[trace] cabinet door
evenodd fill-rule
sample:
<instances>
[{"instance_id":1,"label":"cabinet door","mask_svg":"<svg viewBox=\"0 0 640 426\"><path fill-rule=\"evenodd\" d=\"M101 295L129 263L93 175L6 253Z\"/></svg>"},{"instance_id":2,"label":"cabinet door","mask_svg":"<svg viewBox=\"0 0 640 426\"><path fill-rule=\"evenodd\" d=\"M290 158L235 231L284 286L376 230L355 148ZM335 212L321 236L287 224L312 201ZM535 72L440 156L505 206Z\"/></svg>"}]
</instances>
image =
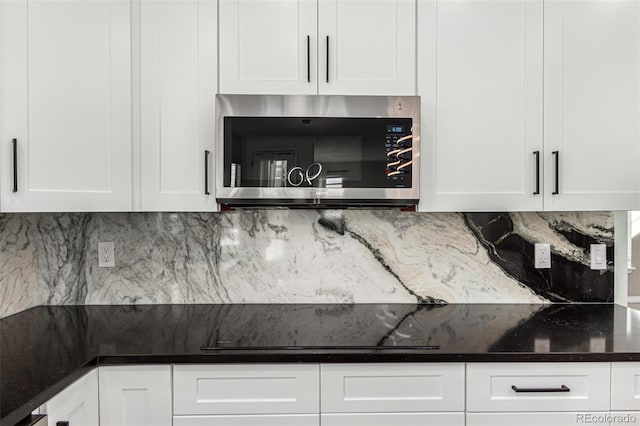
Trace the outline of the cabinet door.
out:
<instances>
[{"instance_id":1,"label":"cabinet door","mask_svg":"<svg viewBox=\"0 0 640 426\"><path fill-rule=\"evenodd\" d=\"M2 1L2 97L3 129L0 143L3 163L3 211L100 211L131 210L131 91L130 2L120 0L70 1ZM15 138L17 162L13 162L13 142ZM14 192L14 170L17 174L17 191Z\"/></svg>"},{"instance_id":2,"label":"cabinet door","mask_svg":"<svg viewBox=\"0 0 640 426\"><path fill-rule=\"evenodd\" d=\"M322 364L321 369L321 412L323 413L424 412L463 411L465 406L464 391L465 370L464 364L458 363L427 364L421 363L404 363L400 364Z\"/></svg>"},{"instance_id":3,"label":"cabinet door","mask_svg":"<svg viewBox=\"0 0 640 426\"><path fill-rule=\"evenodd\" d=\"M426 425L435 426L465 426L465 415L462 411L461 413L377 413L321 414L321 426L422 426Z\"/></svg>"},{"instance_id":4,"label":"cabinet door","mask_svg":"<svg viewBox=\"0 0 640 426\"><path fill-rule=\"evenodd\" d=\"M612 363L611 376L611 409L620 411L625 410L631 410L640 411L640 363L624 363L616 362Z\"/></svg>"},{"instance_id":5,"label":"cabinet door","mask_svg":"<svg viewBox=\"0 0 640 426\"><path fill-rule=\"evenodd\" d=\"M545 210L632 210L640 208L640 100L640 2L629 0L592 0L578 1L546 1L544 15L545 47L544 59L545 173ZM557 158L558 169L554 166Z\"/></svg>"},{"instance_id":6,"label":"cabinet door","mask_svg":"<svg viewBox=\"0 0 640 426\"><path fill-rule=\"evenodd\" d=\"M317 94L316 63L317 25L317 0L220 0L219 7L220 65L220 93L236 94Z\"/></svg>"},{"instance_id":7,"label":"cabinet door","mask_svg":"<svg viewBox=\"0 0 640 426\"><path fill-rule=\"evenodd\" d=\"M173 426L320 426L319 414L298 415L272 414L274 415L238 415L216 416L174 416Z\"/></svg>"},{"instance_id":8,"label":"cabinet door","mask_svg":"<svg viewBox=\"0 0 640 426\"><path fill-rule=\"evenodd\" d=\"M318 78L320 94L360 95L415 95L416 1L411 0L318 0L318 51L319 61Z\"/></svg>"},{"instance_id":9,"label":"cabinet door","mask_svg":"<svg viewBox=\"0 0 640 426\"><path fill-rule=\"evenodd\" d=\"M223 364L197 365L175 365L173 378L174 410L175 415L202 415L281 414L317 414L319 410L319 366L315 364L281 364L275 365L253 364Z\"/></svg>"},{"instance_id":10,"label":"cabinet door","mask_svg":"<svg viewBox=\"0 0 640 426\"><path fill-rule=\"evenodd\" d=\"M55 426L58 421L68 421L71 426L98 426L99 422L98 405L98 370L94 369L76 381L50 400L45 405L45 412L47 415L47 421L49 426Z\"/></svg>"},{"instance_id":11,"label":"cabinet door","mask_svg":"<svg viewBox=\"0 0 640 426\"><path fill-rule=\"evenodd\" d=\"M418 93L421 97L421 201L419 209L423 211L517 211L542 210L543 84L543 14L542 1L536 0L427 0L418 4L419 33L418 38Z\"/></svg>"},{"instance_id":12,"label":"cabinet door","mask_svg":"<svg viewBox=\"0 0 640 426\"><path fill-rule=\"evenodd\" d=\"M466 426L511 426L515 425L522 426L574 426L577 424L589 424L610 425L607 421L608 412L595 412L591 413L583 412L569 412L561 413L557 412L539 413L476 413L466 414Z\"/></svg>"},{"instance_id":13,"label":"cabinet door","mask_svg":"<svg viewBox=\"0 0 640 426\"><path fill-rule=\"evenodd\" d=\"M171 390L171 367L167 365L155 366L112 366L99 368L100 412L100 426L168 426L172 425Z\"/></svg>"},{"instance_id":14,"label":"cabinet door","mask_svg":"<svg viewBox=\"0 0 640 426\"><path fill-rule=\"evenodd\" d=\"M214 211L217 205L213 193L213 164L215 115L214 111L217 75L217 9L215 0L160 0L141 2L141 204L142 211Z\"/></svg>"}]
</instances>

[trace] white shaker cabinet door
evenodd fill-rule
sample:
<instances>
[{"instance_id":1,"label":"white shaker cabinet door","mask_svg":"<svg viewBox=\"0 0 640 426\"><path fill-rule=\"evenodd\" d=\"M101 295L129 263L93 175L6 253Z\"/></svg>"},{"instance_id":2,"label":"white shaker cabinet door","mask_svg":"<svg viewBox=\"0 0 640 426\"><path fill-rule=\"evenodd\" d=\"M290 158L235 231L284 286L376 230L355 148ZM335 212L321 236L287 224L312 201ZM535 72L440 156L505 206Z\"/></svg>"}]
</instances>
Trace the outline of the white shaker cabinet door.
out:
<instances>
[{"instance_id":1,"label":"white shaker cabinet door","mask_svg":"<svg viewBox=\"0 0 640 426\"><path fill-rule=\"evenodd\" d=\"M463 411L459 413L354 413L332 414L321 414L321 426L465 426L465 415Z\"/></svg>"},{"instance_id":2,"label":"white shaker cabinet door","mask_svg":"<svg viewBox=\"0 0 640 426\"><path fill-rule=\"evenodd\" d=\"M213 176L215 128L215 95L217 88L217 7L215 0L151 0L141 2L140 10L141 22L141 154L140 158L141 200L141 211L214 211L217 207L213 191Z\"/></svg>"},{"instance_id":3,"label":"white shaker cabinet door","mask_svg":"<svg viewBox=\"0 0 640 426\"><path fill-rule=\"evenodd\" d=\"M87 426L98 426L99 422L98 397L98 370L94 369L70 385L46 403L44 409L47 416L47 421L49 426L56 426L56 422L62 422L67 421L72 426L80 425Z\"/></svg>"},{"instance_id":4,"label":"white shaker cabinet door","mask_svg":"<svg viewBox=\"0 0 640 426\"><path fill-rule=\"evenodd\" d=\"M220 93L233 94L317 94L316 68L317 20L317 0L219 0Z\"/></svg>"},{"instance_id":5,"label":"white shaker cabinet door","mask_svg":"<svg viewBox=\"0 0 640 426\"><path fill-rule=\"evenodd\" d=\"M111 366L99 368L100 420L100 426L170 426L172 422L172 408L171 369L170 365L147 366L131 365L129 366Z\"/></svg>"},{"instance_id":6,"label":"white shaker cabinet door","mask_svg":"<svg viewBox=\"0 0 640 426\"><path fill-rule=\"evenodd\" d=\"M543 6L541 0L425 0L418 2L418 93L421 97L421 198L419 207L420 211L538 211L543 209L543 73Z\"/></svg>"},{"instance_id":7,"label":"white shaker cabinet door","mask_svg":"<svg viewBox=\"0 0 640 426\"><path fill-rule=\"evenodd\" d=\"M545 44L544 62L545 170L545 210L633 210L640 207L640 2L636 0L545 1L544 22Z\"/></svg>"},{"instance_id":8,"label":"white shaker cabinet door","mask_svg":"<svg viewBox=\"0 0 640 426\"><path fill-rule=\"evenodd\" d=\"M174 416L173 426L320 426L319 414L271 414L269 415L228 415L206 416Z\"/></svg>"},{"instance_id":9,"label":"white shaker cabinet door","mask_svg":"<svg viewBox=\"0 0 640 426\"><path fill-rule=\"evenodd\" d=\"M318 94L335 95L416 95L415 77L416 69L416 0L318 0Z\"/></svg>"},{"instance_id":10,"label":"white shaker cabinet door","mask_svg":"<svg viewBox=\"0 0 640 426\"><path fill-rule=\"evenodd\" d=\"M606 420L609 416L609 412L537 412L533 413L529 412L524 413L471 413L467 414L466 421L466 426L512 426L516 425L521 426L574 426L580 424L591 424L610 425Z\"/></svg>"},{"instance_id":11,"label":"white shaker cabinet door","mask_svg":"<svg viewBox=\"0 0 640 426\"><path fill-rule=\"evenodd\" d=\"M58 1L1 1L2 14L1 31L2 94L1 105L3 126L0 144L3 175L1 192L3 210L14 212L45 211L118 211L131 209L131 89L130 2L126 0Z\"/></svg>"}]
</instances>

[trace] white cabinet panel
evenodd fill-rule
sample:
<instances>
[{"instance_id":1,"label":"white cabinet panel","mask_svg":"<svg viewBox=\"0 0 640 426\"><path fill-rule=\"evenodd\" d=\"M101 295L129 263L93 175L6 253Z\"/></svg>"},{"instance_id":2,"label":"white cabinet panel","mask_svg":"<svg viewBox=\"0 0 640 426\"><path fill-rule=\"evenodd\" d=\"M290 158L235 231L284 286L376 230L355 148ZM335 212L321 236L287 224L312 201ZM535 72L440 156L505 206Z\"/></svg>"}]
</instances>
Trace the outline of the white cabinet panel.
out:
<instances>
[{"instance_id":1,"label":"white cabinet panel","mask_svg":"<svg viewBox=\"0 0 640 426\"><path fill-rule=\"evenodd\" d=\"M464 364L412 364L322 364L321 369L321 390L322 394L321 409L322 413L393 412L412 411L416 412L437 411L464 411Z\"/></svg>"},{"instance_id":2,"label":"white cabinet panel","mask_svg":"<svg viewBox=\"0 0 640 426\"><path fill-rule=\"evenodd\" d=\"M170 426L172 422L171 397L171 367L167 365L155 366L148 366L135 365L131 366L111 366L99 368L100 410L100 426Z\"/></svg>"},{"instance_id":3,"label":"white cabinet panel","mask_svg":"<svg viewBox=\"0 0 640 426\"><path fill-rule=\"evenodd\" d=\"M2 65L3 93L1 98L3 115L2 144L3 177L2 202L4 211L107 211L131 209L131 89L130 2L118 0L72 1L34 1L2 1ZM17 193L13 191L13 170L12 139L17 140Z\"/></svg>"},{"instance_id":4,"label":"white cabinet panel","mask_svg":"<svg viewBox=\"0 0 640 426\"><path fill-rule=\"evenodd\" d=\"M319 64L318 77L320 94L407 95L415 95L415 46L416 0L318 0L318 40Z\"/></svg>"},{"instance_id":5,"label":"white cabinet panel","mask_svg":"<svg viewBox=\"0 0 640 426\"><path fill-rule=\"evenodd\" d=\"M317 0L219 0L220 66L220 93L236 94L317 94L316 62L317 26Z\"/></svg>"},{"instance_id":6,"label":"white cabinet panel","mask_svg":"<svg viewBox=\"0 0 640 426\"><path fill-rule=\"evenodd\" d=\"M467 414L466 421L466 426L512 426L516 425L521 426L574 426L582 423L586 424L593 423L603 425L607 425L610 423L604 422L592 422L587 420L595 418L598 419L607 417L609 412L568 412L562 413L558 412L548 413L542 413L528 412L526 413L473 413Z\"/></svg>"},{"instance_id":7,"label":"white cabinet panel","mask_svg":"<svg viewBox=\"0 0 640 426\"><path fill-rule=\"evenodd\" d=\"M377 413L337 414L321 414L321 421L322 426L423 426L427 425L432 426L465 426L465 414L463 413Z\"/></svg>"},{"instance_id":8,"label":"white cabinet panel","mask_svg":"<svg viewBox=\"0 0 640 426\"><path fill-rule=\"evenodd\" d=\"M608 411L610 407L610 363L525 363L503 364L467 364L467 412L558 411L578 411L583 410Z\"/></svg>"},{"instance_id":9,"label":"white cabinet panel","mask_svg":"<svg viewBox=\"0 0 640 426\"><path fill-rule=\"evenodd\" d=\"M279 364L275 365L233 364L219 364L215 365L175 365L174 370L174 415L220 414L311 414L319 412L319 366L315 364Z\"/></svg>"},{"instance_id":10,"label":"white cabinet panel","mask_svg":"<svg viewBox=\"0 0 640 426\"><path fill-rule=\"evenodd\" d=\"M215 117L214 111L217 75L217 9L215 0L159 0L141 2L141 206L143 211L211 211L217 208L213 193ZM205 161L209 169L205 174Z\"/></svg>"},{"instance_id":11,"label":"white cabinet panel","mask_svg":"<svg viewBox=\"0 0 640 426\"><path fill-rule=\"evenodd\" d=\"M421 144L421 185L422 191L419 209L423 211L514 211L542 210L543 110L543 9L541 0L469 0L455 1L427 0L418 4L418 94L422 97ZM538 152L540 165L536 167L536 152Z\"/></svg>"},{"instance_id":12,"label":"white cabinet panel","mask_svg":"<svg viewBox=\"0 0 640 426\"><path fill-rule=\"evenodd\" d=\"M58 421L67 421L71 425L98 426L99 422L98 399L98 370L94 369L66 388L46 403L44 409L44 413L47 414L47 421L49 426L55 426Z\"/></svg>"},{"instance_id":13,"label":"white cabinet panel","mask_svg":"<svg viewBox=\"0 0 640 426\"><path fill-rule=\"evenodd\" d=\"M545 210L631 210L640 208L640 79L640 1L595 0L575 1L546 1L544 15L545 53L544 72L545 166ZM558 152L559 171L556 176L554 151ZM557 182L559 194L554 196Z\"/></svg>"},{"instance_id":14,"label":"white cabinet panel","mask_svg":"<svg viewBox=\"0 0 640 426\"><path fill-rule=\"evenodd\" d=\"M611 410L633 410L640 411L640 363L612 363L611 378Z\"/></svg>"},{"instance_id":15,"label":"white cabinet panel","mask_svg":"<svg viewBox=\"0 0 640 426\"><path fill-rule=\"evenodd\" d=\"M219 416L175 416L173 426L320 426L319 414L299 415L275 414L273 415L241 415Z\"/></svg>"}]
</instances>

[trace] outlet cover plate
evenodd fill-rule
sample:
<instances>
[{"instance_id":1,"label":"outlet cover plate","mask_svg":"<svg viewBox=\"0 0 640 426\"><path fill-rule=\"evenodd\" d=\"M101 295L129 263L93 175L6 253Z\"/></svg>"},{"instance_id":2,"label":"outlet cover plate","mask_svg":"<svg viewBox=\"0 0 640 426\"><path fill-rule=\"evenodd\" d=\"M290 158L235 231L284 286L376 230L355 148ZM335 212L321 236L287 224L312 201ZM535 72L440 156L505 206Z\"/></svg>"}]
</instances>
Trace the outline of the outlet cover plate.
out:
<instances>
[{"instance_id":1,"label":"outlet cover plate","mask_svg":"<svg viewBox=\"0 0 640 426\"><path fill-rule=\"evenodd\" d=\"M591 270L607 270L607 248L605 244L590 244L591 266Z\"/></svg>"},{"instance_id":2,"label":"outlet cover plate","mask_svg":"<svg viewBox=\"0 0 640 426\"><path fill-rule=\"evenodd\" d=\"M551 269L551 255L550 244L536 243L534 247L535 253L535 269Z\"/></svg>"},{"instance_id":3,"label":"outlet cover plate","mask_svg":"<svg viewBox=\"0 0 640 426\"><path fill-rule=\"evenodd\" d=\"M114 242L98 242L98 261L99 267L115 267L114 250Z\"/></svg>"}]
</instances>

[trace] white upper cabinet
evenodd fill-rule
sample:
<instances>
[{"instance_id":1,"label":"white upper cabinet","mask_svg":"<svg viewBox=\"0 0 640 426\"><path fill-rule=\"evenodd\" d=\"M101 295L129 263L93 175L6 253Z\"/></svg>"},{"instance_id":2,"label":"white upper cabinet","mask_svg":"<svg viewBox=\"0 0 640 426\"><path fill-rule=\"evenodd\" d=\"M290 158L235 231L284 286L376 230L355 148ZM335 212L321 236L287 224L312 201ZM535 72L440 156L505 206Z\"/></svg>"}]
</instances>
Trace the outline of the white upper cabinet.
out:
<instances>
[{"instance_id":1,"label":"white upper cabinet","mask_svg":"<svg viewBox=\"0 0 640 426\"><path fill-rule=\"evenodd\" d=\"M543 112L543 4L536 0L427 0L418 2L418 93L422 99L421 142L421 200L419 209L423 211L467 211L542 210Z\"/></svg>"},{"instance_id":2,"label":"white upper cabinet","mask_svg":"<svg viewBox=\"0 0 640 426\"><path fill-rule=\"evenodd\" d=\"M120 0L65 1L2 1L1 43L3 91L1 101L3 127L0 144L3 175L1 192L3 211L125 211L131 209L131 87L130 1Z\"/></svg>"},{"instance_id":3,"label":"white upper cabinet","mask_svg":"<svg viewBox=\"0 0 640 426\"><path fill-rule=\"evenodd\" d=\"M219 23L220 49L219 55L220 93L249 94L317 94L317 80L316 76L317 62L317 0L219 0Z\"/></svg>"},{"instance_id":4,"label":"white upper cabinet","mask_svg":"<svg viewBox=\"0 0 640 426\"><path fill-rule=\"evenodd\" d=\"M545 210L631 210L640 208L640 2L634 0L546 1L544 15L545 47L544 113L545 125ZM558 168L554 165L558 156Z\"/></svg>"},{"instance_id":5,"label":"white upper cabinet","mask_svg":"<svg viewBox=\"0 0 640 426\"><path fill-rule=\"evenodd\" d=\"M319 94L359 95L415 95L415 0L220 0L219 32L220 36L219 68L220 76L220 93L255 94Z\"/></svg>"},{"instance_id":6,"label":"white upper cabinet","mask_svg":"<svg viewBox=\"0 0 640 426\"><path fill-rule=\"evenodd\" d=\"M318 89L319 94L358 95L415 95L416 53L416 4L415 0L318 0L318 50L319 54Z\"/></svg>"},{"instance_id":7,"label":"white upper cabinet","mask_svg":"<svg viewBox=\"0 0 640 426\"><path fill-rule=\"evenodd\" d=\"M215 134L215 97L217 86L217 7L215 0L150 0L141 2L140 16L141 24L140 64L141 76L140 86L141 142L140 170L141 186L141 211L215 211L217 206L213 192L213 158Z\"/></svg>"}]
</instances>

